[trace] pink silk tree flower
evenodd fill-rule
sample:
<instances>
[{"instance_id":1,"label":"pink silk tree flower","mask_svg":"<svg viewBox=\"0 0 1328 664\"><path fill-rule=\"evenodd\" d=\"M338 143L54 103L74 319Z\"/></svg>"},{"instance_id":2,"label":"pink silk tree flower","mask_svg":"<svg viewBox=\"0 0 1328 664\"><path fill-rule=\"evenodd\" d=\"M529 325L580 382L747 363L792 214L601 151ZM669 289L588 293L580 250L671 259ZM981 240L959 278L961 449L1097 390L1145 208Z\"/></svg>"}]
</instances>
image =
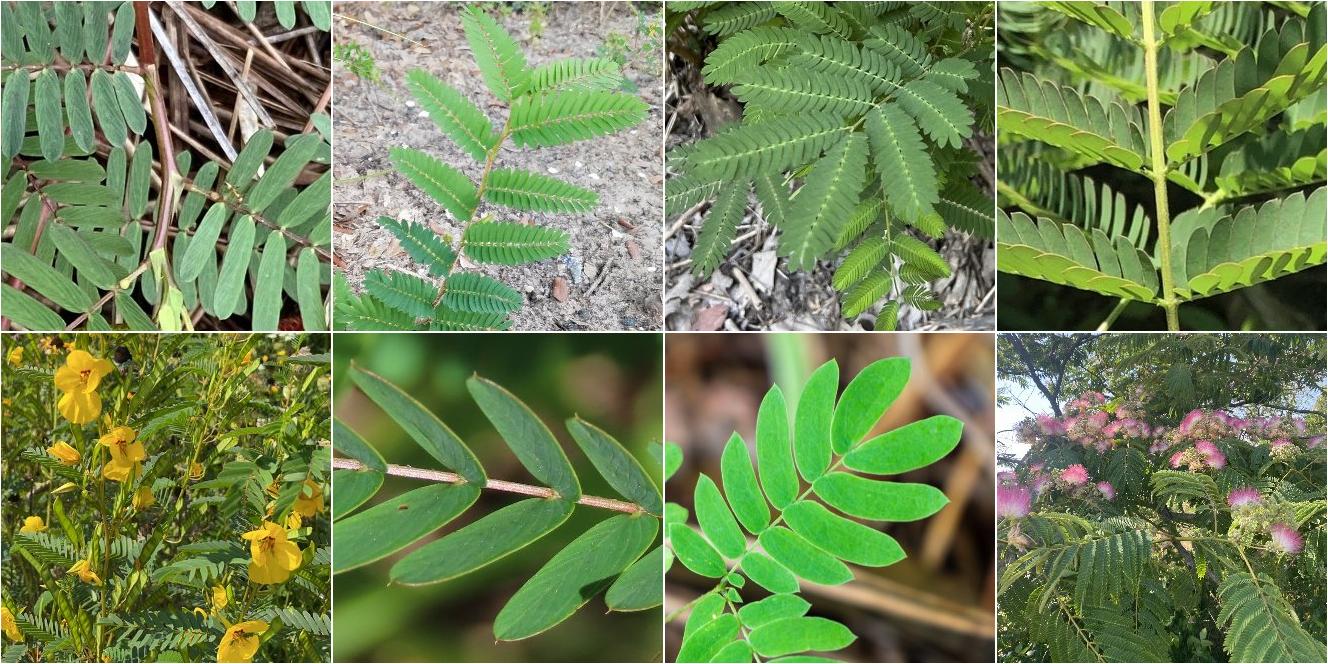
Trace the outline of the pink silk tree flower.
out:
<instances>
[{"instance_id":1,"label":"pink silk tree flower","mask_svg":"<svg viewBox=\"0 0 1328 664\"><path fill-rule=\"evenodd\" d=\"M1287 438L1278 438L1270 441L1270 449L1278 449L1283 447L1292 445L1293 444L1291 440Z\"/></svg>"},{"instance_id":2,"label":"pink silk tree flower","mask_svg":"<svg viewBox=\"0 0 1328 664\"><path fill-rule=\"evenodd\" d=\"M1261 497L1258 490L1252 487L1243 487L1234 489L1227 495L1227 500L1229 507L1236 509L1252 505L1257 505L1261 503Z\"/></svg>"},{"instance_id":3,"label":"pink silk tree flower","mask_svg":"<svg viewBox=\"0 0 1328 664\"><path fill-rule=\"evenodd\" d=\"M1270 535L1272 544L1274 549L1285 553L1294 554L1299 553L1303 546L1303 540L1300 534L1292 527L1284 523L1277 523L1270 526Z\"/></svg>"},{"instance_id":4,"label":"pink silk tree flower","mask_svg":"<svg viewBox=\"0 0 1328 664\"><path fill-rule=\"evenodd\" d=\"M1108 481L1102 481L1097 483L1097 488L1108 501L1115 500L1116 492L1113 486Z\"/></svg>"},{"instance_id":5,"label":"pink silk tree flower","mask_svg":"<svg viewBox=\"0 0 1328 664\"><path fill-rule=\"evenodd\" d=\"M1029 489L1021 485L1002 485L997 488L997 512L999 517L1020 518L1027 516L1030 510L1032 499L1032 495Z\"/></svg>"},{"instance_id":6,"label":"pink silk tree flower","mask_svg":"<svg viewBox=\"0 0 1328 664\"><path fill-rule=\"evenodd\" d=\"M1202 454L1206 456L1219 451L1215 444L1208 440L1201 440L1196 442L1194 447Z\"/></svg>"},{"instance_id":7,"label":"pink silk tree flower","mask_svg":"<svg viewBox=\"0 0 1328 664\"><path fill-rule=\"evenodd\" d=\"M1065 432L1065 425L1059 420L1051 416L1043 414L1039 414L1036 419L1044 434L1049 435L1063 435Z\"/></svg>"},{"instance_id":8,"label":"pink silk tree flower","mask_svg":"<svg viewBox=\"0 0 1328 664\"><path fill-rule=\"evenodd\" d=\"M1182 435L1186 435L1196 422L1201 419L1204 413L1201 409L1194 409L1183 418L1178 427L1179 433Z\"/></svg>"},{"instance_id":9,"label":"pink silk tree flower","mask_svg":"<svg viewBox=\"0 0 1328 664\"><path fill-rule=\"evenodd\" d=\"M1183 456L1186 450L1179 450L1170 457L1169 462L1172 468L1179 468L1183 461Z\"/></svg>"},{"instance_id":10,"label":"pink silk tree flower","mask_svg":"<svg viewBox=\"0 0 1328 664\"><path fill-rule=\"evenodd\" d=\"M1225 467L1227 459L1224 453L1219 450L1214 449L1214 451L1206 455L1206 463L1211 467L1215 469L1220 469Z\"/></svg>"},{"instance_id":11,"label":"pink silk tree flower","mask_svg":"<svg viewBox=\"0 0 1328 664\"><path fill-rule=\"evenodd\" d=\"M1061 471L1060 477L1062 481L1072 485L1080 485L1086 483L1089 479L1089 474L1085 467L1081 464L1074 464Z\"/></svg>"}]
</instances>

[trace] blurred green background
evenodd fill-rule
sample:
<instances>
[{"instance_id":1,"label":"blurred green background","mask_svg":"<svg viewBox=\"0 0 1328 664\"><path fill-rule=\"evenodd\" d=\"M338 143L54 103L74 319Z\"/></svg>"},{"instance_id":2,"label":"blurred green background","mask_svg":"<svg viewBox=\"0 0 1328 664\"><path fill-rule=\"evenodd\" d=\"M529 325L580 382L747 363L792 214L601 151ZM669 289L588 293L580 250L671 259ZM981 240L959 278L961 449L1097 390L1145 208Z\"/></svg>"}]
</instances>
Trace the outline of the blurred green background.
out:
<instances>
[{"instance_id":1,"label":"blurred green background","mask_svg":"<svg viewBox=\"0 0 1328 664\"><path fill-rule=\"evenodd\" d=\"M338 334L335 339L334 414L376 447L390 463L439 468L434 460L343 377L352 361L396 383L438 415L473 449L491 478L535 484L468 394L463 381L474 372L500 383L531 407L553 431L576 469L585 494L618 498L566 432L562 421L576 413L606 430L637 456L650 474L662 475L659 461L649 458L647 446L662 436L662 340L659 334ZM418 544L393 557L334 577L334 659L338 661L455 662L478 661L662 661L661 610L607 614L601 594L566 621L541 635L518 642L495 643L491 623L510 596L551 557L577 535L610 514L582 506L556 531L526 548L487 567L446 583L419 587L388 587L389 569L402 555L520 497L487 490L468 512ZM417 481L389 477L371 504L423 485Z\"/></svg>"}]
</instances>

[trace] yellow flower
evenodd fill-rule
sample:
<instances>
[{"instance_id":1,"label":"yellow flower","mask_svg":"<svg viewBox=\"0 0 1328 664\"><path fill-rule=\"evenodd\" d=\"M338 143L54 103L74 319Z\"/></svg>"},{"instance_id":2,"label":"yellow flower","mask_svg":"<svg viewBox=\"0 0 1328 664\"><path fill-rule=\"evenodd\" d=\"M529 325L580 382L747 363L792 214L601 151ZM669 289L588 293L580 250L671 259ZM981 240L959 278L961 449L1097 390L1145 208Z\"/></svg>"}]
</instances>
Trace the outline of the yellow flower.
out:
<instances>
[{"instance_id":1,"label":"yellow flower","mask_svg":"<svg viewBox=\"0 0 1328 664\"><path fill-rule=\"evenodd\" d=\"M74 448L64 441L60 441L47 448L48 454L66 465L77 465L81 459L81 455L78 450Z\"/></svg>"},{"instance_id":2,"label":"yellow flower","mask_svg":"<svg viewBox=\"0 0 1328 664\"><path fill-rule=\"evenodd\" d=\"M14 616L7 607L0 607L0 623L2 623L4 635L11 641L19 643L24 642L24 637L17 625Z\"/></svg>"},{"instance_id":3,"label":"yellow flower","mask_svg":"<svg viewBox=\"0 0 1328 664\"><path fill-rule=\"evenodd\" d=\"M155 504L155 497L150 487L146 486L140 486L135 492L132 502L133 508L139 512Z\"/></svg>"},{"instance_id":4,"label":"yellow flower","mask_svg":"<svg viewBox=\"0 0 1328 664\"><path fill-rule=\"evenodd\" d=\"M261 634L268 629L268 623L261 621L246 621L230 626L219 642L217 657L217 662L250 662L259 648Z\"/></svg>"},{"instance_id":5,"label":"yellow flower","mask_svg":"<svg viewBox=\"0 0 1328 664\"><path fill-rule=\"evenodd\" d=\"M68 356L65 365L57 369L54 378L55 385L63 393L57 404L60 413L73 424L80 425L95 421L101 410L101 400L96 391L102 378L113 371L113 364L106 359L95 358L84 350L73 350Z\"/></svg>"},{"instance_id":6,"label":"yellow flower","mask_svg":"<svg viewBox=\"0 0 1328 664\"><path fill-rule=\"evenodd\" d=\"M68 571L68 572L77 574L83 582L101 586L102 582L96 573L90 567L88 560L83 559L76 562Z\"/></svg>"},{"instance_id":7,"label":"yellow flower","mask_svg":"<svg viewBox=\"0 0 1328 664\"><path fill-rule=\"evenodd\" d=\"M286 530L278 524L265 520L260 528L244 534L242 539L249 540L252 559L248 569L251 582L262 584L277 584L285 582L293 571L301 565L301 551L295 543L288 541Z\"/></svg>"},{"instance_id":8,"label":"yellow flower","mask_svg":"<svg viewBox=\"0 0 1328 664\"><path fill-rule=\"evenodd\" d=\"M299 529L301 527L303 519L298 511L293 511L288 516L286 522L287 528L291 530Z\"/></svg>"},{"instance_id":9,"label":"yellow flower","mask_svg":"<svg viewBox=\"0 0 1328 664\"><path fill-rule=\"evenodd\" d=\"M322 490L320 485L310 479L306 479L294 504L295 511L304 517L312 517L325 510Z\"/></svg>"},{"instance_id":10,"label":"yellow flower","mask_svg":"<svg viewBox=\"0 0 1328 664\"><path fill-rule=\"evenodd\" d=\"M29 516L24 519L24 524L20 529L19 533L36 533L48 530L41 516Z\"/></svg>"},{"instance_id":11,"label":"yellow flower","mask_svg":"<svg viewBox=\"0 0 1328 664\"><path fill-rule=\"evenodd\" d=\"M38 341L39 348L44 354L48 355L53 354L56 350L52 337L43 337Z\"/></svg>"},{"instance_id":12,"label":"yellow flower","mask_svg":"<svg viewBox=\"0 0 1328 664\"><path fill-rule=\"evenodd\" d=\"M21 346L15 346L8 352L7 359L10 364L14 366L18 366L21 364L24 352L24 348Z\"/></svg>"},{"instance_id":13,"label":"yellow flower","mask_svg":"<svg viewBox=\"0 0 1328 664\"><path fill-rule=\"evenodd\" d=\"M214 613L226 607L229 600L227 591L225 587L221 585L214 585L211 590L211 605Z\"/></svg>"},{"instance_id":14,"label":"yellow flower","mask_svg":"<svg viewBox=\"0 0 1328 664\"><path fill-rule=\"evenodd\" d=\"M99 443L109 449L112 459L103 467L103 477L110 480L124 482L131 472L136 473L141 466L141 462L146 458L146 452L141 442L136 441L136 433L132 428L125 426L117 426L99 439Z\"/></svg>"},{"instance_id":15,"label":"yellow flower","mask_svg":"<svg viewBox=\"0 0 1328 664\"><path fill-rule=\"evenodd\" d=\"M191 462L190 466L189 475L189 479L196 481L202 478L204 474L204 467L199 462Z\"/></svg>"}]
</instances>

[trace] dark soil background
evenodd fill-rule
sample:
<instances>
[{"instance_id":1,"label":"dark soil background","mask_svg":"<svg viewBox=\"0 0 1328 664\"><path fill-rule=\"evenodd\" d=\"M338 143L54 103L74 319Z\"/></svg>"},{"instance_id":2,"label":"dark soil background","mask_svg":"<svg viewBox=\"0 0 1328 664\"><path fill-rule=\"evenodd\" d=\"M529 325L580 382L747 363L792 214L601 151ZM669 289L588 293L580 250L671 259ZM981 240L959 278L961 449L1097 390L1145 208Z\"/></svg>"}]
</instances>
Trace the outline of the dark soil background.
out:
<instances>
[{"instance_id":1,"label":"dark soil background","mask_svg":"<svg viewBox=\"0 0 1328 664\"><path fill-rule=\"evenodd\" d=\"M520 44L531 67L566 57L606 57L620 60L628 88L653 107L643 123L601 138L537 150L503 147L496 164L543 173L599 193L599 207L587 215L518 212L481 204L476 218L487 212L500 220L521 220L569 231L571 253L557 259L517 267L461 265L499 279L526 295L526 304L512 316L514 330L582 330L659 329L661 324L661 273L662 159L660 139L661 15L659 3L484 3L488 10ZM464 228L448 212L394 170L387 156L390 146L404 145L430 153L477 179L482 167L451 142L416 106L404 82L407 71L423 67L477 103L497 125L508 111L486 88L466 42L459 18L461 3L338 2L334 22L337 44L357 43L372 56L380 76L376 83L356 75L341 60L335 63L337 110L335 117L334 241L338 268L357 291L366 271L382 267L426 275L375 220L384 215L429 224L435 231L457 237Z\"/></svg>"}]
</instances>

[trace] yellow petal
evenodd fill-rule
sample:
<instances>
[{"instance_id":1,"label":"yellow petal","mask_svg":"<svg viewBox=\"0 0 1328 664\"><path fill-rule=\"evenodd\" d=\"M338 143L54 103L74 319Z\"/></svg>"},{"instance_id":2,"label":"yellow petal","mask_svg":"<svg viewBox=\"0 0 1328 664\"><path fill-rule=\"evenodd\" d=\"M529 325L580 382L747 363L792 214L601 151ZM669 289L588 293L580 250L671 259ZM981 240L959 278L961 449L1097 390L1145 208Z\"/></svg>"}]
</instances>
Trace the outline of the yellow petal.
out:
<instances>
[{"instance_id":1,"label":"yellow petal","mask_svg":"<svg viewBox=\"0 0 1328 664\"><path fill-rule=\"evenodd\" d=\"M284 583L290 576L290 570L276 565L274 561L270 561L266 564L260 564L251 561L248 568L250 581L259 584L267 585Z\"/></svg>"},{"instance_id":2,"label":"yellow petal","mask_svg":"<svg viewBox=\"0 0 1328 664\"><path fill-rule=\"evenodd\" d=\"M42 517L38 516L29 516L24 519L24 524L20 529L19 533L34 533L46 531L47 528Z\"/></svg>"},{"instance_id":3,"label":"yellow petal","mask_svg":"<svg viewBox=\"0 0 1328 664\"><path fill-rule=\"evenodd\" d=\"M81 459L81 455L78 450L74 448L64 441L59 441L47 449L49 455L55 458L65 465L76 465Z\"/></svg>"},{"instance_id":4,"label":"yellow petal","mask_svg":"<svg viewBox=\"0 0 1328 664\"><path fill-rule=\"evenodd\" d=\"M87 393L76 391L66 393L61 396L57 403L58 409L62 416L73 424L80 425L95 421L101 410L101 398L95 391Z\"/></svg>"}]
</instances>

